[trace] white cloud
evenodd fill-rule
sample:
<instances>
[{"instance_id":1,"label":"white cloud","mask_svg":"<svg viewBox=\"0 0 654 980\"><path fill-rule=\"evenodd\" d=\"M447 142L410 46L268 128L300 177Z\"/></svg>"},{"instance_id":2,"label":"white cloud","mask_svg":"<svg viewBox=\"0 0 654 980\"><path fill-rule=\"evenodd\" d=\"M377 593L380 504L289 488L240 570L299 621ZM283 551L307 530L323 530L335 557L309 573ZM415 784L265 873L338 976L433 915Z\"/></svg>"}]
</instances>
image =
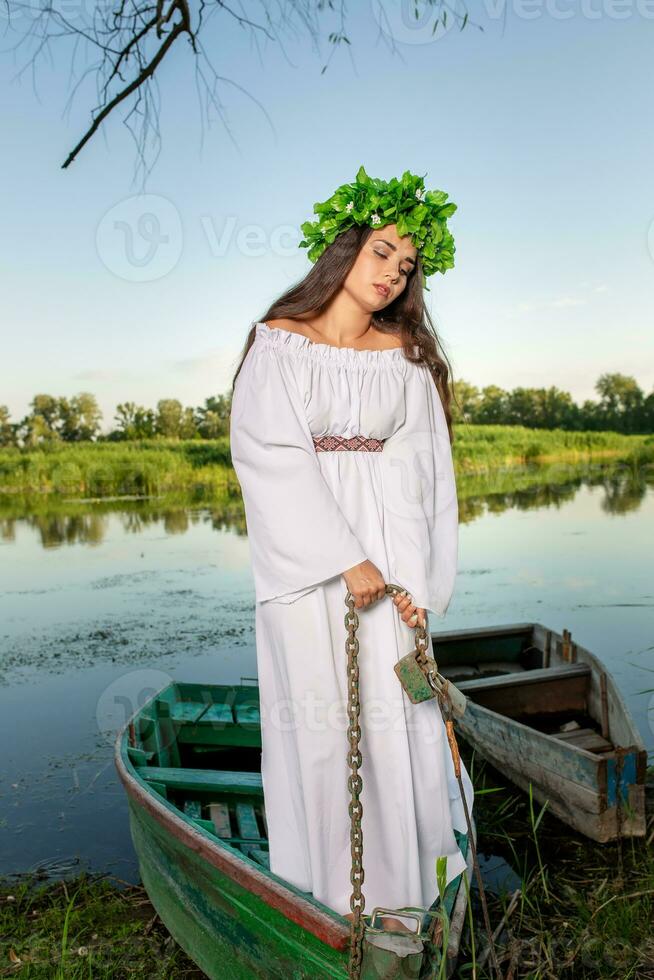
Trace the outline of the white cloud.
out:
<instances>
[{"instance_id":1,"label":"white cloud","mask_svg":"<svg viewBox=\"0 0 654 980\"><path fill-rule=\"evenodd\" d=\"M71 376L72 380L77 381L119 382L131 378L136 380L139 376L121 369L120 371L107 369L85 369Z\"/></svg>"},{"instance_id":2,"label":"white cloud","mask_svg":"<svg viewBox=\"0 0 654 980\"><path fill-rule=\"evenodd\" d=\"M551 309L562 309L587 305L588 301L586 298L569 295L564 295L539 302L521 302L505 310L505 316L523 316L529 314L543 313ZM597 293L603 293L608 291L608 287L604 284L601 284L592 290ZM589 286L584 281L578 286Z\"/></svg>"},{"instance_id":3,"label":"white cloud","mask_svg":"<svg viewBox=\"0 0 654 980\"><path fill-rule=\"evenodd\" d=\"M586 305L587 301L584 299L568 296L564 296L550 301L546 306L557 308Z\"/></svg>"},{"instance_id":4,"label":"white cloud","mask_svg":"<svg viewBox=\"0 0 654 980\"><path fill-rule=\"evenodd\" d=\"M207 372L213 373L217 371L223 372L235 369L240 359L241 349L214 348L198 355L167 361L166 364L172 371L192 375L203 374Z\"/></svg>"}]
</instances>

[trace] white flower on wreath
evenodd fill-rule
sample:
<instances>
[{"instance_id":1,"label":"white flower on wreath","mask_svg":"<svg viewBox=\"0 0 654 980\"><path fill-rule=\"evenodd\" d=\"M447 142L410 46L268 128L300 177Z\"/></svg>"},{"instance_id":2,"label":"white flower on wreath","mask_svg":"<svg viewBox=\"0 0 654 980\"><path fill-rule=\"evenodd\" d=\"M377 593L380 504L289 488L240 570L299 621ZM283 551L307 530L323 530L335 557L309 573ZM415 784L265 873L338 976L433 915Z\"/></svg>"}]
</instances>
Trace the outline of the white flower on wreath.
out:
<instances>
[{"instance_id":1,"label":"white flower on wreath","mask_svg":"<svg viewBox=\"0 0 654 980\"><path fill-rule=\"evenodd\" d=\"M424 195L424 189L420 188L416 190L416 194L415 195L418 200L422 200L422 199Z\"/></svg>"},{"instance_id":2,"label":"white flower on wreath","mask_svg":"<svg viewBox=\"0 0 654 980\"><path fill-rule=\"evenodd\" d=\"M371 217L371 221L372 225L376 225L380 223L381 219L379 215L374 213Z\"/></svg>"},{"instance_id":3,"label":"white flower on wreath","mask_svg":"<svg viewBox=\"0 0 654 980\"><path fill-rule=\"evenodd\" d=\"M347 212L351 212L354 206L353 201L351 201L346 205L345 210Z\"/></svg>"}]
</instances>

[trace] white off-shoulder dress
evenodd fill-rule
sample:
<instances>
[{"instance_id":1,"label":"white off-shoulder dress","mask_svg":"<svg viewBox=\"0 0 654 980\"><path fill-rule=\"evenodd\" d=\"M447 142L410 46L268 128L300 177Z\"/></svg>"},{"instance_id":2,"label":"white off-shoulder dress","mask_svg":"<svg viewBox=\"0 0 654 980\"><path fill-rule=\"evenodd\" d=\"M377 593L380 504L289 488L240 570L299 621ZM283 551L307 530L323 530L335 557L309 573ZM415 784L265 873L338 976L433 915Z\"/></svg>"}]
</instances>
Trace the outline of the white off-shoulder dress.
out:
<instances>
[{"instance_id":1,"label":"white off-shoulder dress","mask_svg":"<svg viewBox=\"0 0 654 980\"><path fill-rule=\"evenodd\" d=\"M385 581L407 588L417 606L444 618L453 592L457 566L458 506L450 443L442 404L428 367L408 361L402 349L359 350L312 342L301 334L255 322L255 339L245 358L234 387L230 422L231 456L243 495L255 592L255 628L262 731L262 777L269 838L271 871L341 914L350 912L351 868L348 774L345 580L342 573L368 558L378 567ZM468 830L440 708L434 699L412 705L392 666L415 646L415 630L403 622L390 595L357 612L359 641L363 855L365 908L415 906L428 908L437 897L436 858L446 855L448 883L466 867L452 830ZM384 440L382 451L316 451L314 438L328 435ZM462 780L470 813L474 796L470 776L462 763Z\"/></svg>"}]
</instances>

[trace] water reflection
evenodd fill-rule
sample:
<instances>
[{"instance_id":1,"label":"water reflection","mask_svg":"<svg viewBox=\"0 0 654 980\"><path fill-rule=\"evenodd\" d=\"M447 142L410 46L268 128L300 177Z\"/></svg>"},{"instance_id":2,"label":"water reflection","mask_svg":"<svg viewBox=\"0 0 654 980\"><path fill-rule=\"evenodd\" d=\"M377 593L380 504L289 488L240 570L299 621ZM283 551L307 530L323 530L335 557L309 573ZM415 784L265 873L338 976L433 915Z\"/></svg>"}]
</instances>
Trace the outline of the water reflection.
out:
<instances>
[{"instance_id":1,"label":"water reflection","mask_svg":"<svg viewBox=\"0 0 654 980\"><path fill-rule=\"evenodd\" d=\"M79 544L98 545L105 540L112 519L117 519L124 533L140 534L154 526L159 526L169 535L182 534L199 525L240 535L247 534L242 501L228 496L217 502L194 507L189 500L167 497L68 499L23 497L19 499L0 496L0 542L14 545L18 522L33 530L43 548L55 548L65 545ZM470 523L487 513L500 514L509 509L523 511L559 508L571 501L582 488L602 491L601 508L608 514L622 515L639 509L654 481L654 469L650 466L636 466L624 461L608 464L553 464L549 466L501 467L486 475L460 476L457 480L461 524Z\"/></svg>"},{"instance_id":2,"label":"water reflection","mask_svg":"<svg viewBox=\"0 0 654 980\"><path fill-rule=\"evenodd\" d=\"M618 515L637 511L645 499L649 487L654 486L654 469L651 465L636 465L622 461L611 464L595 464L580 466L565 464L555 464L549 467L524 467L517 474L513 468L501 468L486 476L463 476L457 480L461 523L467 523L486 513L500 514L509 508L524 511L562 506L573 500L582 488L602 491L601 508L605 513Z\"/></svg>"},{"instance_id":3,"label":"water reflection","mask_svg":"<svg viewBox=\"0 0 654 980\"><path fill-rule=\"evenodd\" d=\"M181 497L84 500L40 497L34 501L12 498L0 506L0 715L12 738L5 740L0 766L4 795L0 796L0 871L20 871L38 863L75 860L134 879L136 867L129 839L125 798L112 770L110 726L101 710L106 692L154 670L170 678L207 683L239 683L242 676L255 676L254 596L244 515L239 498L205 501ZM434 631L536 621L556 629L571 628L573 638L596 653L613 673L649 749L654 748L654 700L651 693L654 599L651 574L651 547L654 506L651 470L615 464L513 468L458 479L461 525L458 578L446 620L431 619Z\"/></svg>"}]
</instances>

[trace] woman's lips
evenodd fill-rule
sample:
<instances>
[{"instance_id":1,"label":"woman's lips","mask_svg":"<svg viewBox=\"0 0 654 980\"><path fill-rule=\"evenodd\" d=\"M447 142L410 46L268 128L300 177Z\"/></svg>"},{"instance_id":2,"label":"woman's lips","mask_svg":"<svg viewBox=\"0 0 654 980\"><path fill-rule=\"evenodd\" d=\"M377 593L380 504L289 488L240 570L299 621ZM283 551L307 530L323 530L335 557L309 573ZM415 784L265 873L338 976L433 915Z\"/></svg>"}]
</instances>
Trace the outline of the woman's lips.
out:
<instances>
[{"instance_id":1,"label":"woman's lips","mask_svg":"<svg viewBox=\"0 0 654 980\"><path fill-rule=\"evenodd\" d=\"M381 295L385 296L385 297L389 295L390 290L388 288L378 284L373 284L376 289Z\"/></svg>"}]
</instances>

